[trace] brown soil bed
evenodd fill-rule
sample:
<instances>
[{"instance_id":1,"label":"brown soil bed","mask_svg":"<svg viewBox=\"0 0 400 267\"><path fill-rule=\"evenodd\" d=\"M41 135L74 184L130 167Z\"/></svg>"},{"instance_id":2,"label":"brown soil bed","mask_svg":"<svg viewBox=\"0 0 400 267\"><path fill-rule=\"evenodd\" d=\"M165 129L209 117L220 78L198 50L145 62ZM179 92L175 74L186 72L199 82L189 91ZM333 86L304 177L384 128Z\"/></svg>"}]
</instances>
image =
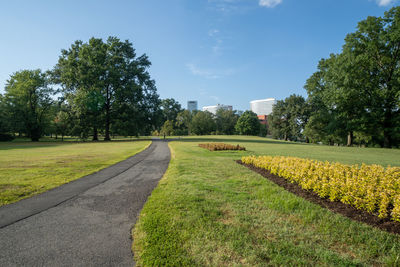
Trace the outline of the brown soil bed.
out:
<instances>
[{"instance_id":1,"label":"brown soil bed","mask_svg":"<svg viewBox=\"0 0 400 267\"><path fill-rule=\"evenodd\" d=\"M302 189L299 185L290 182L283 178L276 175L272 174L267 170L259 168L249 165L242 163L241 160L237 160L236 162L250 169L251 170L260 174L266 178L290 192L322 207L343 215L347 217L356 221L362 222L386 231L391 233L400 234L400 223L391 220L387 218L386 219L382 219L374 215L337 201L332 202L328 199L321 198L314 192Z\"/></svg>"}]
</instances>

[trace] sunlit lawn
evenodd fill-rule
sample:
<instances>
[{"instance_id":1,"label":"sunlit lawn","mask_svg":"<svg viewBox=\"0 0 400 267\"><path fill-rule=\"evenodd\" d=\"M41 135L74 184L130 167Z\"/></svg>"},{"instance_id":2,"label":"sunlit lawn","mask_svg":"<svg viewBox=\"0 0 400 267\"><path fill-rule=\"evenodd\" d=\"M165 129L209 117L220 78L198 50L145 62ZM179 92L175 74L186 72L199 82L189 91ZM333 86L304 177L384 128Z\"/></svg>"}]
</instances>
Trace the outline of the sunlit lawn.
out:
<instances>
[{"instance_id":1,"label":"sunlit lawn","mask_svg":"<svg viewBox=\"0 0 400 267\"><path fill-rule=\"evenodd\" d=\"M287 155L342 162L351 164L364 162L400 166L400 150L335 147L289 143L254 137L189 137L170 143L173 157L167 172L145 205L133 232L134 238L133 249L138 266L383 266L400 266L400 236L388 233L349 219L318 206L288 192L263 177L236 163L241 156L254 154ZM246 147L247 151L233 151L211 152L198 146L198 143L221 141Z\"/></svg>"},{"instance_id":2,"label":"sunlit lawn","mask_svg":"<svg viewBox=\"0 0 400 267\"><path fill-rule=\"evenodd\" d=\"M68 142L8 142L0 143L0 206L14 202L19 200L45 191L58 186L77 179L85 175L92 173L129 157L141 151L150 144L150 141L139 141L125 142L120 141L116 142L88 142L84 143Z\"/></svg>"}]
</instances>

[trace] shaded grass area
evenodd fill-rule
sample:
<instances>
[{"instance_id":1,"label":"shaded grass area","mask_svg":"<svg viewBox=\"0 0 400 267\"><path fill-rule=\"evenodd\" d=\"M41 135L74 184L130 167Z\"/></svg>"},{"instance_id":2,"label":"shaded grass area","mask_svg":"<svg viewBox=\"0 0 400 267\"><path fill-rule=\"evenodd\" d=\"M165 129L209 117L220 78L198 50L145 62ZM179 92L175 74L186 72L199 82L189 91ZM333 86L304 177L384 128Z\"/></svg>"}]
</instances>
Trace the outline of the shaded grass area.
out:
<instances>
[{"instance_id":1,"label":"shaded grass area","mask_svg":"<svg viewBox=\"0 0 400 267\"><path fill-rule=\"evenodd\" d=\"M40 193L69 182L104 168L127 158L145 149L152 142L148 141L136 141L132 142L95 142L85 143L63 142L10 142L0 143L0 206L11 203L30 196Z\"/></svg>"},{"instance_id":2,"label":"shaded grass area","mask_svg":"<svg viewBox=\"0 0 400 267\"><path fill-rule=\"evenodd\" d=\"M172 158L167 172L145 205L133 232L134 238L133 249L138 266L179 266L183 265L198 266L278 266L316 265L331 266L400 265L400 237L349 219L318 206L288 192L256 173L235 163L242 155L279 153L281 145L281 153L299 156L311 157L307 150L298 145L283 144L268 140L264 143L255 138L224 139L223 141L246 146L250 151L232 151L210 152L197 146L199 142L214 140L220 141L224 138L205 138L194 140L186 139L170 143ZM358 156L344 155L353 153L359 149L341 150L329 152L330 147L315 146L311 154L319 155L318 159L323 160L330 158L347 163ZM368 148L354 164L373 159L368 153ZM380 164L395 161L377 155ZM398 155L396 150L383 150L382 154ZM323 153L318 154L319 147L330 157L324 158Z\"/></svg>"}]
</instances>

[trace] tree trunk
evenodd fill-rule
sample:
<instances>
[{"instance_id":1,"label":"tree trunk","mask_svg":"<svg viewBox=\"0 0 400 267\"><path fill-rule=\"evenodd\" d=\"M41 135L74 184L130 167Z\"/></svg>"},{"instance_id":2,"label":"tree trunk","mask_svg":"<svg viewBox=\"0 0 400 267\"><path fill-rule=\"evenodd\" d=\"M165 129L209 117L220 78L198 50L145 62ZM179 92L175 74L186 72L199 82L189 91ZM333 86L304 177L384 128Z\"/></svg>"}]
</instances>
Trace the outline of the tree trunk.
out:
<instances>
[{"instance_id":1,"label":"tree trunk","mask_svg":"<svg viewBox=\"0 0 400 267\"><path fill-rule=\"evenodd\" d=\"M104 139L105 141L109 141L111 140L110 135L110 99L111 95L110 92L110 88L108 85L106 88L106 99L105 108L106 114L105 131L105 135Z\"/></svg>"},{"instance_id":2,"label":"tree trunk","mask_svg":"<svg viewBox=\"0 0 400 267\"><path fill-rule=\"evenodd\" d=\"M110 116L108 108L106 110L106 118L105 131L105 135L104 139L105 141L109 141L111 140L110 135L110 130L109 132L110 124Z\"/></svg>"},{"instance_id":3,"label":"tree trunk","mask_svg":"<svg viewBox=\"0 0 400 267\"><path fill-rule=\"evenodd\" d=\"M98 133L97 128L98 127L94 126L93 131L93 137L92 141L98 141Z\"/></svg>"},{"instance_id":4,"label":"tree trunk","mask_svg":"<svg viewBox=\"0 0 400 267\"><path fill-rule=\"evenodd\" d=\"M392 114L391 112L387 110L385 113L384 117L383 128L383 136L384 134L383 147L386 148L391 148L392 146L392 139L391 135L392 125Z\"/></svg>"},{"instance_id":5,"label":"tree trunk","mask_svg":"<svg viewBox=\"0 0 400 267\"><path fill-rule=\"evenodd\" d=\"M351 131L348 133L347 142L347 146L352 146L353 144L353 131Z\"/></svg>"}]
</instances>

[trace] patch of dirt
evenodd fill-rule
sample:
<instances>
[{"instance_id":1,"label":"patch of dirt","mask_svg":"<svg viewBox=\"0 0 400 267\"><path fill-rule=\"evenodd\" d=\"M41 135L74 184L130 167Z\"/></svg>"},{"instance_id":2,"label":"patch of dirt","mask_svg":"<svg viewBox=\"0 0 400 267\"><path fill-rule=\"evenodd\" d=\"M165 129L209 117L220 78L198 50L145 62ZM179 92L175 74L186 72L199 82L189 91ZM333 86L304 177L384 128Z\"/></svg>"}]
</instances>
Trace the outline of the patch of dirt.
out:
<instances>
[{"instance_id":1,"label":"patch of dirt","mask_svg":"<svg viewBox=\"0 0 400 267\"><path fill-rule=\"evenodd\" d=\"M268 179L278 185L284 188L290 192L322 207L345 216L353 220L365 223L391 233L400 234L400 223L391 220L387 218L386 219L382 219L374 215L337 201L332 202L328 199L321 198L314 192L302 189L299 185L290 182L283 178L273 174L266 170L242 163L241 160L236 160L237 163L244 166Z\"/></svg>"}]
</instances>

